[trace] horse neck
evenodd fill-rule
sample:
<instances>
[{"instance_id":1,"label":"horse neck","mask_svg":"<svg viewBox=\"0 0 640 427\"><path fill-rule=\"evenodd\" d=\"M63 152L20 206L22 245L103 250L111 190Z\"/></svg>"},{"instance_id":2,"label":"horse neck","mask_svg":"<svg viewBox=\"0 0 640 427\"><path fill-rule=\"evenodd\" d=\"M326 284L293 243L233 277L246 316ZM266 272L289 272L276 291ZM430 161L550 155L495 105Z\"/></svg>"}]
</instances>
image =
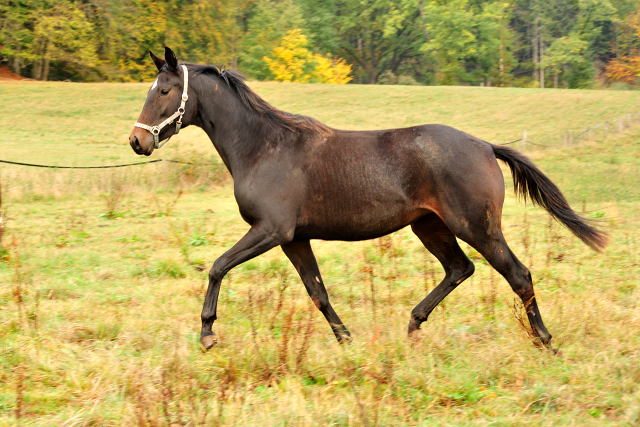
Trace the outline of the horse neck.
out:
<instances>
[{"instance_id":1,"label":"horse neck","mask_svg":"<svg viewBox=\"0 0 640 427\"><path fill-rule=\"evenodd\" d=\"M259 158L260 151L266 147L268 143L283 139L281 135L275 135L283 131L270 125L267 120L245 106L234 91L224 82L216 78L202 75L198 77L201 84L197 85L201 88L198 94L198 119L196 124L206 132L227 167L234 178L240 173L255 163L255 159Z\"/></svg>"}]
</instances>

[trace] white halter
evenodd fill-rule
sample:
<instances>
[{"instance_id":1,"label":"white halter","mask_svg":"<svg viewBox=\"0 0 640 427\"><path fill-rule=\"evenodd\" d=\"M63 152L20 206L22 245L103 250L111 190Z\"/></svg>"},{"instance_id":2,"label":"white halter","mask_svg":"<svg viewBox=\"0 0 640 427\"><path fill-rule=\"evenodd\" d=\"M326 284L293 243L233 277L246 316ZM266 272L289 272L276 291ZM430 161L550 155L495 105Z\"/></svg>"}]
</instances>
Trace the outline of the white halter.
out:
<instances>
[{"instance_id":1,"label":"white halter","mask_svg":"<svg viewBox=\"0 0 640 427\"><path fill-rule=\"evenodd\" d=\"M171 136L165 140L160 145L159 136L162 129L168 125L172 124L176 118L178 118L175 134L178 134L182 124L182 118L185 112L185 105L188 98L187 89L188 91L188 72L185 65L181 65L184 76L184 84L180 107L179 107L177 111L158 125L156 126L151 126L137 122L135 123L134 127L138 127L149 131L154 136L154 148L159 149L170 140Z\"/></svg>"}]
</instances>

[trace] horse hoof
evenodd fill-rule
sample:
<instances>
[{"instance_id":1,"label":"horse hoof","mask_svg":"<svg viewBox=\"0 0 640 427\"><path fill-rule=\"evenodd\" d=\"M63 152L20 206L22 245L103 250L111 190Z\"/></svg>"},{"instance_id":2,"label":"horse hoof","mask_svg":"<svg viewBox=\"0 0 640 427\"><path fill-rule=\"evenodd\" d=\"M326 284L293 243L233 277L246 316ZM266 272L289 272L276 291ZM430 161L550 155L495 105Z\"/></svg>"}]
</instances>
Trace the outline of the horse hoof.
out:
<instances>
[{"instance_id":1,"label":"horse hoof","mask_svg":"<svg viewBox=\"0 0 640 427\"><path fill-rule=\"evenodd\" d=\"M559 358L563 358L563 354L561 350L556 348L549 348L549 352L550 350L553 354Z\"/></svg>"},{"instance_id":2,"label":"horse hoof","mask_svg":"<svg viewBox=\"0 0 640 427\"><path fill-rule=\"evenodd\" d=\"M408 333L408 339L410 343L415 345L415 344L419 343L422 339L422 331L419 329L414 329Z\"/></svg>"},{"instance_id":3,"label":"horse hoof","mask_svg":"<svg viewBox=\"0 0 640 427\"><path fill-rule=\"evenodd\" d=\"M420 331L420 326L415 323L416 322L411 321L409 324L408 329L408 336L410 337L419 333L418 331Z\"/></svg>"},{"instance_id":4,"label":"horse hoof","mask_svg":"<svg viewBox=\"0 0 640 427\"><path fill-rule=\"evenodd\" d=\"M338 340L339 344L346 345L351 344L352 342L352 337L348 334L342 334Z\"/></svg>"},{"instance_id":5,"label":"horse hoof","mask_svg":"<svg viewBox=\"0 0 640 427\"><path fill-rule=\"evenodd\" d=\"M408 336L410 337L420 330L420 324L415 321L414 319L411 319L408 326Z\"/></svg>"},{"instance_id":6,"label":"horse hoof","mask_svg":"<svg viewBox=\"0 0 640 427\"><path fill-rule=\"evenodd\" d=\"M201 337L200 342L200 346L203 351L203 352L207 352L209 350L215 345L216 345L218 341L218 336L214 333L212 334Z\"/></svg>"}]
</instances>

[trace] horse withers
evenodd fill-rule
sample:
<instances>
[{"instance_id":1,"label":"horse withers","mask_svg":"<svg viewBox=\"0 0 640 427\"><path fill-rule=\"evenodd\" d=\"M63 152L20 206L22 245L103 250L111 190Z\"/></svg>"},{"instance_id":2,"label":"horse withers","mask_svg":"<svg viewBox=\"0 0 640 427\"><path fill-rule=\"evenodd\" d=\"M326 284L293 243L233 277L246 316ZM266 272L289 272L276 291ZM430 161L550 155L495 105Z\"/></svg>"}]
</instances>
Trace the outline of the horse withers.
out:
<instances>
[{"instance_id":1,"label":"horse withers","mask_svg":"<svg viewBox=\"0 0 640 427\"><path fill-rule=\"evenodd\" d=\"M137 154L151 155L161 142L188 125L196 125L206 132L233 178L235 197L242 217L251 229L228 251L218 258L212 266L202 314L201 345L209 350L218 340L211 326L217 318L216 309L222 278L234 267L279 245L297 270L312 300L328 321L338 341L348 340L351 335L331 305L310 243L312 239L354 241L377 238L409 226L425 246L442 264L446 275L441 283L411 311L408 333L416 331L440 302L474 272L474 266L457 243L456 236L476 249L507 281L524 303L532 330L542 344L549 346L551 337L542 320L535 296L530 272L511 251L501 231L501 220L505 191L503 176L496 160L509 164L517 194L544 208L586 244L599 252L606 246L607 236L573 211L559 189L528 158L511 148L494 145L445 125L426 125L378 131L346 131L331 128L312 118L288 113L275 108L261 98L246 85L240 73L207 65L179 64L172 50L166 47L164 60L150 53L159 73L148 95L138 122L130 136L130 144Z\"/></svg>"}]
</instances>

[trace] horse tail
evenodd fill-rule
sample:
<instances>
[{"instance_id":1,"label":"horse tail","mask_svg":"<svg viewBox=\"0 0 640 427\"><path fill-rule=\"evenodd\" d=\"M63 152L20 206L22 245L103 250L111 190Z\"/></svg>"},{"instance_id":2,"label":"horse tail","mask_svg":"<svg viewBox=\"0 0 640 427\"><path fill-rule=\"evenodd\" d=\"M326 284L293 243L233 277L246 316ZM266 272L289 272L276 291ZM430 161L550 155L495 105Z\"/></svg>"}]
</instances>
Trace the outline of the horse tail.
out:
<instances>
[{"instance_id":1,"label":"horse tail","mask_svg":"<svg viewBox=\"0 0 640 427\"><path fill-rule=\"evenodd\" d=\"M530 198L534 205L540 206L547 210L549 214L564 225L587 245L596 251L600 252L607 246L608 235L590 225L590 221L578 215L570 206L558 187L534 165L530 159L512 148L490 144L497 159L501 160L510 166L514 182L514 189L517 195L523 197L525 201Z\"/></svg>"}]
</instances>

